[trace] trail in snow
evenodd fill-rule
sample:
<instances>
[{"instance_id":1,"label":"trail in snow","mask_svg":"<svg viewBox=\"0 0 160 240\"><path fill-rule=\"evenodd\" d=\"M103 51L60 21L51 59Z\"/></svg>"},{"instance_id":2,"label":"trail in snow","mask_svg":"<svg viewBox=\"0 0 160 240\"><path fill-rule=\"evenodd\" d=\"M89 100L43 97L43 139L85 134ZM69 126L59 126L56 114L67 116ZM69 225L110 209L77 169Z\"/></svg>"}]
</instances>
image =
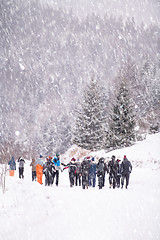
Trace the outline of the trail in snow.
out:
<instances>
[{"instance_id":1,"label":"trail in snow","mask_svg":"<svg viewBox=\"0 0 160 240\"><path fill-rule=\"evenodd\" d=\"M95 189L91 188L84 190L80 187L69 188L68 170L60 174L60 179L59 186L46 187L37 183L31 181L31 172L30 161L26 161L24 176L24 180L18 179L18 169L14 177L6 176L6 186L7 190L4 195L0 191L0 240L17 240L21 239L26 240L81 240L96 239L103 240L160 240L160 170L159 166L160 160L160 151L158 146L160 146L160 134L155 134L129 148L119 150L105 154L105 157L113 155L121 156L125 153L134 166L130 178L130 184L128 189L109 189L108 178L107 173L105 187L100 191L96 185ZM95 153L99 156L105 152L103 151ZM69 151L65 156L69 158ZM136 164L141 161L141 164Z\"/></svg>"},{"instance_id":2,"label":"trail in snow","mask_svg":"<svg viewBox=\"0 0 160 240\"><path fill-rule=\"evenodd\" d=\"M24 180L18 179L18 172L14 178L7 177L8 191L2 197L1 205L0 224L1 228L0 235L0 240L3 239L7 240L11 239L18 240L22 235L24 240L43 239L60 239L64 240L77 239L118 239L123 240L132 239L139 240L144 239L151 240L160 239L160 190L159 186L160 182L160 171L145 169L134 169L131 175L129 189L109 189L108 180L108 175L106 175L106 186L102 190L90 188L88 190L84 190L80 187L69 188L68 171L60 173L60 182L59 187L54 186L50 187L41 186L36 182L31 182L31 170L27 162Z\"/></svg>"}]
</instances>

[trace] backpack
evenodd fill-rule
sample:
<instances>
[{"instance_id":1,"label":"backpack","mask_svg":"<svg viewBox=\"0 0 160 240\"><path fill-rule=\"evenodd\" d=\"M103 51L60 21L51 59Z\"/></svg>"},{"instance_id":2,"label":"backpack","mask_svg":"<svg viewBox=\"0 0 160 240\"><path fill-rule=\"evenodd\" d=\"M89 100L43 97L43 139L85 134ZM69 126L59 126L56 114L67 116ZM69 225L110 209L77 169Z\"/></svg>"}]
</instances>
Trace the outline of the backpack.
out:
<instances>
[{"instance_id":1,"label":"backpack","mask_svg":"<svg viewBox=\"0 0 160 240\"><path fill-rule=\"evenodd\" d=\"M83 172L87 172L89 169L89 162L85 161L83 161L82 166L82 170Z\"/></svg>"}]
</instances>

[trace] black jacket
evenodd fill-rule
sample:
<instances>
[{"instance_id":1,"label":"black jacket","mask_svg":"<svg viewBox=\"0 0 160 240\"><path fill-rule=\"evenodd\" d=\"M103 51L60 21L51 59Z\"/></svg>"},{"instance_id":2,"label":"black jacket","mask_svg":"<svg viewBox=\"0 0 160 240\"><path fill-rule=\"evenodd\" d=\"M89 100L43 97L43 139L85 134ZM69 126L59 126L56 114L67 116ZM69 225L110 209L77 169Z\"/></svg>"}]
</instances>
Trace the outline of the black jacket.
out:
<instances>
[{"instance_id":1,"label":"black jacket","mask_svg":"<svg viewBox=\"0 0 160 240\"><path fill-rule=\"evenodd\" d=\"M122 175L125 175L131 173L132 169L132 166L130 161L126 158L122 161L121 165L121 169Z\"/></svg>"}]
</instances>

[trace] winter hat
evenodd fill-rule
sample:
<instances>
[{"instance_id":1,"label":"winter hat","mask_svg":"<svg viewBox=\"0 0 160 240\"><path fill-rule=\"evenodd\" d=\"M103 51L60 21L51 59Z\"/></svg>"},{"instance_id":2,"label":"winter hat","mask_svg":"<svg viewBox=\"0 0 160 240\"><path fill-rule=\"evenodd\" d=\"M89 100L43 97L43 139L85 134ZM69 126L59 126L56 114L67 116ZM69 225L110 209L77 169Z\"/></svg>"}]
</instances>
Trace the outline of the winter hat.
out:
<instances>
[{"instance_id":1,"label":"winter hat","mask_svg":"<svg viewBox=\"0 0 160 240\"><path fill-rule=\"evenodd\" d=\"M43 157L40 153L40 158L44 158Z\"/></svg>"},{"instance_id":2,"label":"winter hat","mask_svg":"<svg viewBox=\"0 0 160 240\"><path fill-rule=\"evenodd\" d=\"M115 160L115 156L113 154L112 159L113 160Z\"/></svg>"},{"instance_id":3,"label":"winter hat","mask_svg":"<svg viewBox=\"0 0 160 240\"><path fill-rule=\"evenodd\" d=\"M118 159L116 160L119 162L122 160Z\"/></svg>"},{"instance_id":4,"label":"winter hat","mask_svg":"<svg viewBox=\"0 0 160 240\"><path fill-rule=\"evenodd\" d=\"M76 161L76 159L74 157L70 160L72 161Z\"/></svg>"},{"instance_id":5,"label":"winter hat","mask_svg":"<svg viewBox=\"0 0 160 240\"><path fill-rule=\"evenodd\" d=\"M100 163L104 163L105 160L102 156L99 160Z\"/></svg>"},{"instance_id":6,"label":"winter hat","mask_svg":"<svg viewBox=\"0 0 160 240\"><path fill-rule=\"evenodd\" d=\"M95 159L93 156L91 160L94 161Z\"/></svg>"},{"instance_id":7,"label":"winter hat","mask_svg":"<svg viewBox=\"0 0 160 240\"><path fill-rule=\"evenodd\" d=\"M126 155L124 155L124 159L126 159Z\"/></svg>"}]
</instances>

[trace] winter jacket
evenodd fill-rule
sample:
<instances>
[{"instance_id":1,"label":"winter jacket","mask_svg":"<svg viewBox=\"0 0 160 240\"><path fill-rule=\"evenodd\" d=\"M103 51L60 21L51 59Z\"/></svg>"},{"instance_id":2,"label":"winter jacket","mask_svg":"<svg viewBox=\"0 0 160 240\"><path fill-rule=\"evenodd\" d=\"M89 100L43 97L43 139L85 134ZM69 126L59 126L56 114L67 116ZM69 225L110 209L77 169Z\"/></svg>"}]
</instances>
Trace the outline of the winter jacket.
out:
<instances>
[{"instance_id":1,"label":"winter jacket","mask_svg":"<svg viewBox=\"0 0 160 240\"><path fill-rule=\"evenodd\" d=\"M114 160L110 160L112 161L109 161L108 166L109 174L115 176L116 176L117 172L117 162L114 161Z\"/></svg>"},{"instance_id":2,"label":"winter jacket","mask_svg":"<svg viewBox=\"0 0 160 240\"><path fill-rule=\"evenodd\" d=\"M122 161L121 165L121 169L122 175L125 175L131 173L132 169L132 166L130 161L126 158Z\"/></svg>"},{"instance_id":3,"label":"winter jacket","mask_svg":"<svg viewBox=\"0 0 160 240\"><path fill-rule=\"evenodd\" d=\"M118 176L122 175L121 174L121 165L117 159L116 164L117 177Z\"/></svg>"},{"instance_id":4,"label":"winter jacket","mask_svg":"<svg viewBox=\"0 0 160 240\"><path fill-rule=\"evenodd\" d=\"M36 160L34 159L32 159L32 161L30 165L31 167L32 165L32 171L36 171Z\"/></svg>"},{"instance_id":5,"label":"winter jacket","mask_svg":"<svg viewBox=\"0 0 160 240\"><path fill-rule=\"evenodd\" d=\"M10 165L10 170L16 170L16 163L13 156L12 157L11 159L8 163L9 167Z\"/></svg>"},{"instance_id":6,"label":"winter jacket","mask_svg":"<svg viewBox=\"0 0 160 240\"><path fill-rule=\"evenodd\" d=\"M89 175L90 162L88 160L84 159L81 164L81 168L82 176L86 174L87 172Z\"/></svg>"},{"instance_id":7,"label":"winter jacket","mask_svg":"<svg viewBox=\"0 0 160 240\"><path fill-rule=\"evenodd\" d=\"M55 157L54 156L53 162L55 166L56 171L57 170L61 170L60 163L60 162L59 158Z\"/></svg>"},{"instance_id":8,"label":"winter jacket","mask_svg":"<svg viewBox=\"0 0 160 240\"><path fill-rule=\"evenodd\" d=\"M77 166L75 162L72 163L72 160L69 164L69 173L73 173L75 175L76 174Z\"/></svg>"},{"instance_id":9,"label":"winter jacket","mask_svg":"<svg viewBox=\"0 0 160 240\"><path fill-rule=\"evenodd\" d=\"M89 170L89 174L93 176L96 176L97 164L95 163L91 163L90 166Z\"/></svg>"},{"instance_id":10,"label":"winter jacket","mask_svg":"<svg viewBox=\"0 0 160 240\"><path fill-rule=\"evenodd\" d=\"M105 175L106 170L108 173L108 170L105 162L101 161L99 161L97 165L97 176L100 176L101 174Z\"/></svg>"},{"instance_id":11,"label":"winter jacket","mask_svg":"<svg viewBox=\"0 0 160 240\"><path fill-rule=\"evenodd\" d=\"M19 168L24 168L24 166L25 160L21 158L19 158L17 162L19 162Z\"/></svg>"},{"instance_id":12,"label":"winter jacket","mask_svg":"<svg viewBox=\"0 0 160 240\"><path fill-rule=\"evenodd\" d=\"M54 164L51 160L49 160L46 162L45 163L43 167L43 173L46 175L50 174L51 175L55 174L53 173L57 171L56 170Z\"/></svg>"},{"instance_id":13,"label":"winter jacket","mask_svg":"<svg viewBox=\"0 0 160 240\"><path fill-rule=\"evenodd\" d=\"M80 162L76 162L77 169L76 170L76 174L81 174L81 166Z\"/></svg>"}]
</instances>

